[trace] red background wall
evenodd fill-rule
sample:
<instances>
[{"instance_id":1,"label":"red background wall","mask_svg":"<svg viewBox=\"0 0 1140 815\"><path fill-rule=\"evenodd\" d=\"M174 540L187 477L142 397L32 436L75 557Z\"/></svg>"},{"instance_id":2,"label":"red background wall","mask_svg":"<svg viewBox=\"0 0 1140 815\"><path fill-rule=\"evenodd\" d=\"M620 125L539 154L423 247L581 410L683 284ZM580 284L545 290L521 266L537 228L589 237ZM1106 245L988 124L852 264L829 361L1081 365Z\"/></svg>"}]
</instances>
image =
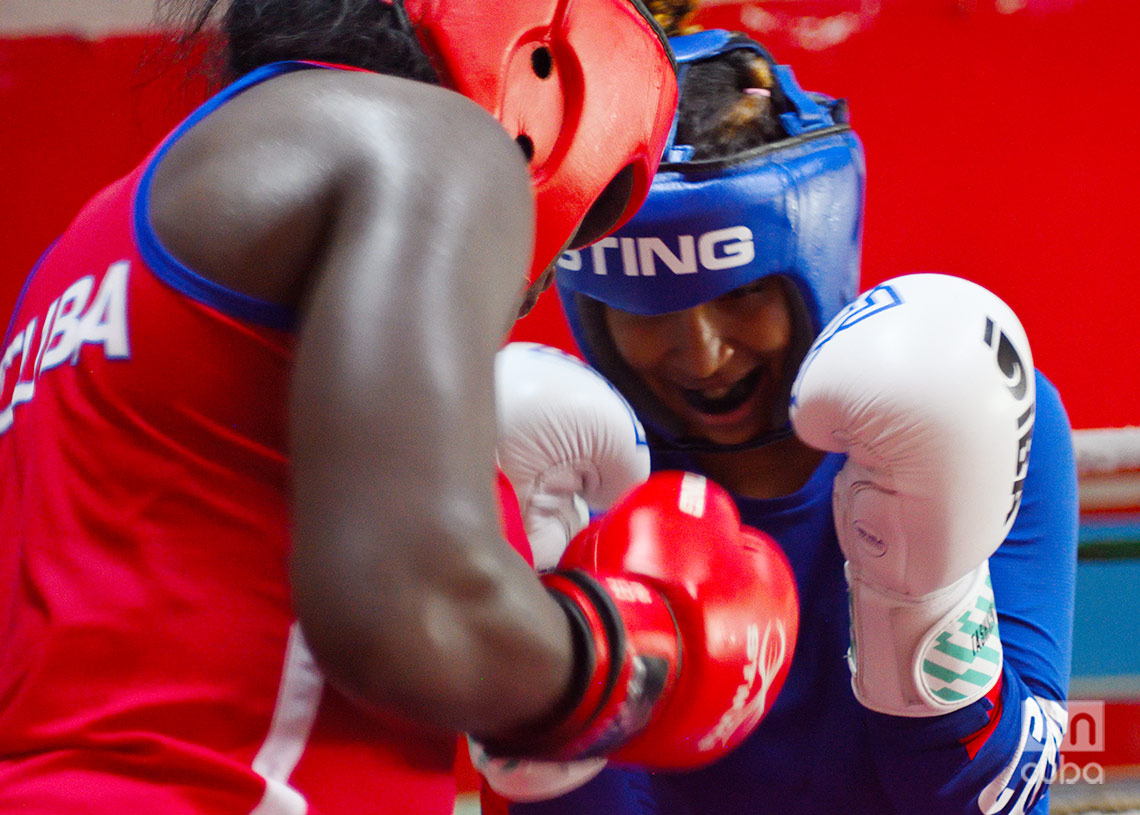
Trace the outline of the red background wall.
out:
<instances>
[{"instance_id":1,"label":"red background wall","mask_svg":"<svg viewBox=\"0 0 1140 815\"><path fill-rule=\"evenodd\" d=\"M758 4L706 4L700 22L743 29L775 13L777 30L756 33L808 88L849 98L854 125L865 143L869 170L863 280L867 285L906 271L933 270L960 275L987 285L1013 305L1027 326L1038 366L1060 387L1076 428L1140 425L1140 342L1131 322L1140 289L1136 273L1140 251L1140 166L1134 141L1140 130L1135 32L1140 30L1140 4L1111 0L773 0ZM87 196L132 165L202 94L202 82L186 77L185 65L164 69L161 61L139 64L156 42L140 34L88 41L64 36L0 39L0 313L8 313L26 272ZM516 337L569 345L553 294L516 328ZM806 48L796 31L855 31L828 48Z\"/></svg>"}]
</instances>

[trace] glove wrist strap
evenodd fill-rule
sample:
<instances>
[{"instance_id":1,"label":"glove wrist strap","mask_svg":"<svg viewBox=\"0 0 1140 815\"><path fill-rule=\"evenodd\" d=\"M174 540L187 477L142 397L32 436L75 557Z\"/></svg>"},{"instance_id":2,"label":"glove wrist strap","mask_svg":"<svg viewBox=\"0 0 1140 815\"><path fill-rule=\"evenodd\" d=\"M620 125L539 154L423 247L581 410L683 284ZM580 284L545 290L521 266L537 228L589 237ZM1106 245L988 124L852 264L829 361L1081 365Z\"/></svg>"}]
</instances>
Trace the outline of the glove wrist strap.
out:
<instances>
[{"instance_id":1,"label":"glove wrist strap","mask_svg":"<svg viewBox=\"0 0 1140 815\"><path fill-rule=\"evenodd\" d=\"M986 694L999 679L1002 667L1002 651L987 560L951 585L919 597L906 596L866 581L849 563L844 566L849 588L851 620L851 643L848 656L855 696L865 707L891 716L922 717L941 715L968 706Z\"/></svg>"},{"instance_id":2,"label":"glove wrist strap","mask_svg":"<svg viewBox=\"0 0 1140 815\"><path fill-rule=\"evenodd\" d=\"M605 755L629 741L647 725L659 700L672 688L679 660L678 632L671 611L662 597L648 585L633 577L594 576L578 570L543 574L542 581L568 614L575 641L575 674L564 700L543 720L497 740L483 742L488 753L501 756L518 756L565 761Z\"/></svg>"}]
</instances>

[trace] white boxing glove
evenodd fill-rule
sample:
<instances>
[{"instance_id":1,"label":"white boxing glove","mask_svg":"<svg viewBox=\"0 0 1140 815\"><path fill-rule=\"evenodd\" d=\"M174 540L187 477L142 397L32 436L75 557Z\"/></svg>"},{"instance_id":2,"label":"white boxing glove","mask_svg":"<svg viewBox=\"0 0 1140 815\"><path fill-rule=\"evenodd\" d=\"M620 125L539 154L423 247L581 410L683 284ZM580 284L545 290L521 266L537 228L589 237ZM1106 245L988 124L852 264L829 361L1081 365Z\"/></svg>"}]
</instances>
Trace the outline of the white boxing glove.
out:
<instances>
[{"instance_id":1,"label":"white boxing glove","mask_svg":"<svg viewBox=\"0 0 1140 815\"><path fill-rule=\"evenodd\" d=\"M509 801L526 803L547 800L564 794L580 787L595 777L607 765L607 760L600 757L561 762L518 759L495 758L488 755L480 743L468 737L469 750L472 763L493 790Z\"/></svg>"},{"instance_id":2,"label":"white boxing glove","mask_svg":"<svg viewBox=\"0 0 1140 815\"><path fill-rule=\"evenodd\" d=\"M629 404L602 376L580 360L555 348L535 343L508 343L497 355L495 371L498 431L496 450L498 465L514 487L537 570L554 569L571 539L588 524L591 511L603 512L625 492L648 479L650 464L644 430ZM493 790L510 801L533 802L554 798L587 783L607 765L604 757L561 762L490 757L477 741L468 738L472 763Z\"/></svg>"},{"instance_id":3,"label":"white boxing glove","mask_svg":"<svg viewBox=\"0 0 1140 815\"><path fill-rule=\"evenodd\" d=\"M497 355L495 368L498 432L496 452L499 466L514 487L538 571L554 568L571 538L588 523L589 511L602 512L624 493L647 479L650 465L644 430L627 401L598 373L578 359L555 348L533 343L508 343Z\"/></svg>"},{"instance_id":4,"label":"white boxing glove","mask_svg":"<svg viewBox=\"0 0 1140 815\"><path fill-rule=\"evenodd\" d=\"M936 716L965 706L982 697L1001 676L1002 654L987 561L1004 539L1016 516L1026 475L1035 403L1034 369L1025 332L1013 311L992 293L971 282L943 275L917 274L891 279L860 296L827 326L809 350L793 386L791 416L796 435L813 447L849 455L836 479L833 498L837 536L846 560L852 619L850 663L854 693L864 706L889 715Z\"/></svg>"}]
</instances>

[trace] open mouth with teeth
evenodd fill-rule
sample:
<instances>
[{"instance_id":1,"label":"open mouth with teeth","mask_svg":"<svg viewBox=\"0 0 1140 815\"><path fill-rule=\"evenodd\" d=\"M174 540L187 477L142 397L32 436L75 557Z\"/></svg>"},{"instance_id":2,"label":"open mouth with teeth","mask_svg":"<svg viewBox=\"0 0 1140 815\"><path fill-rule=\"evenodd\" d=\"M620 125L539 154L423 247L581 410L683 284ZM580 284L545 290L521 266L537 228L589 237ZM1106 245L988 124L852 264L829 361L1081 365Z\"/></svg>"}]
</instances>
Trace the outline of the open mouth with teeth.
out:
<instances>
[{"instance_id":1,"label":"open mouth with teeth","mask_svg":"<svg viewBox=\"0 0 1140 815\"><path fill-rule=\"evenodd\" d=\"M742 406L754 393L764 376L764 368L760 366L719 395L713 396L709 392L695 389L681 389L682 396L691 407L707 415L719 415L728 413Z\"/></svg>"}]
</instances>

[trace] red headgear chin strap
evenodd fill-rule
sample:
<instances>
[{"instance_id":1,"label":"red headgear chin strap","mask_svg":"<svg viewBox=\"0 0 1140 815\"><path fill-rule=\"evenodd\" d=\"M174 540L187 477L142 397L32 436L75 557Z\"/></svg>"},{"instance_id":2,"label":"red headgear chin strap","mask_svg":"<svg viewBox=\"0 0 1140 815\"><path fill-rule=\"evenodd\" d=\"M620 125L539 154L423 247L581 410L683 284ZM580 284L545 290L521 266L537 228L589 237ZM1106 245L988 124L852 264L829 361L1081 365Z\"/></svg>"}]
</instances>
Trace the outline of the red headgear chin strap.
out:
<instances>
[{"instance_id":1,"label":"red headgear chin strap","mask_svg":"<svg viewBox=\"0 0 1140 815\"><path fill-rule=\"evenodd\" d=\"M675 63L666 36L640 0L398 0L444 84L473 100L497 118L529 157L536 201L537 228L530 280L534 280L567 245L584 246L627 221L644 201L661 156L675 110L677 96Z\"/></svg>"}]
</instances>

